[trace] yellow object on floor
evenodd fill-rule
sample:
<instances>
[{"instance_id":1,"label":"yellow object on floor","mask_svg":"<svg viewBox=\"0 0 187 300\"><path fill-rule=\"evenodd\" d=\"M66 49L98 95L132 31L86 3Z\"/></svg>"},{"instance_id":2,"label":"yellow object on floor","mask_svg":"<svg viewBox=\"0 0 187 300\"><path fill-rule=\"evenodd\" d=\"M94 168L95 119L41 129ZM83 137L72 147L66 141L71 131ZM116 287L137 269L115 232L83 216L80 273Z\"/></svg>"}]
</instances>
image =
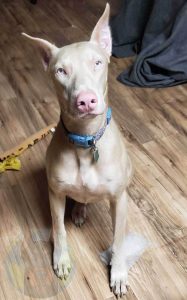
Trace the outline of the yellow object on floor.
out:
<instances>
[{"instance_id":1,"label":"yellow object on floor","mask_svg":"<svg viewBox=\"0 0 187 300\"><path fill-rule=\"evenodd\" d=\"M0 173L1 173L7 170L20 170L21 168L21 162L18 157L19 155L45 137L51 132L52 133L55 131L56 123L54 123L42 129L36 133L32 135L20 144L17 146L1 154L0 155Z\"/></svg>"},{"instance_id":2,"label":"yellow object on floor","mask_svg":"<svg viewBox=\"0 0 187 300\"><path fill-rule=\"evenodd\" d=\"M20 158L14 157L10 157L6 159L2 162L0 162L0 173L1 173L7 170L20 170L21 168L21 163L19 159Z\"/></svg>"}]
</instances>

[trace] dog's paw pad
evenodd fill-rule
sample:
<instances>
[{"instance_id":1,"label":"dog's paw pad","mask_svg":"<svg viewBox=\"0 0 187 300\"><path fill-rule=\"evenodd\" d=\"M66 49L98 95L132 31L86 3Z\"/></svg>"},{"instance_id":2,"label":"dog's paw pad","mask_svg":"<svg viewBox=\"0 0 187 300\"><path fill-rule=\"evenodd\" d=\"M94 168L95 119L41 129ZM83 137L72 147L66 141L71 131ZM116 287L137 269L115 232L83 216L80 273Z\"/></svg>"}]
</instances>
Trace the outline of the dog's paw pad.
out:
<instances>
[{"instance_id":1,"label":"dog's paw pad","mask_svg":"<svg viewBox=\"0 0 187 300\"><path fill-rule=\"evenodd\" d=\"M60 263L58 264L56 264L58 265L54 267L54 271L57 276L58 277L62 280L67 280L71 271L71 265L69 264L65 265L67 264Z\"/></svg>"},{"instance_id":2,"label":"dog's paw pad","mask_svg":"<svg viewBox=\"0 0 187 300\"><path fill-rule=\"evenodd\" d=\"M84 204L76 203L74 207L73 208L72 213L71 217L72 215L72 220L76 226L80 227L81 226L85 223L86 217L86 205Z\"/></svg>"},{"instance_id":3,"label":"dog's paw pad","mask_svg":"<svg viewBox=\"0 0 187 300\"><path fill-rule=\"evenodd\" d=\"M68 277L71 271L71 264L70 259L68 253L66 254L64 254L62 258L57 262L56 258L53 266L54 271L57 276L58 277L63 280L67 280Z\"/></svg>"},{"instance_id":4,"label":"dog's paw pad","mask_svg":"<svg viewBox=\"0 0 187 300\"><path fill-rule=\"evenodd\" d=\"M127 292L127 273L125 272L119 272L111 270L111 276L110 285L111 289L116 296L119 297L123 297Z\"/></svg>"}]
</instances>

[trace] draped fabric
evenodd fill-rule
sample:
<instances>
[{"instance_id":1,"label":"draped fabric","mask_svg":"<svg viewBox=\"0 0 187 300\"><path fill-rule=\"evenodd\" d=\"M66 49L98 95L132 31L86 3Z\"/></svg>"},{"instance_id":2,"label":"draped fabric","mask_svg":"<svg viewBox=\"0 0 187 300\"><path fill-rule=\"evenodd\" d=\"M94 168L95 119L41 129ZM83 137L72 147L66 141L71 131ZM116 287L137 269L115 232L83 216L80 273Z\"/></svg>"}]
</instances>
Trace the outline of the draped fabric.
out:
<instances>
[{"instance_id":1,"label":"draped fabric","mask_svg":"<svg viewBox=\"0 0 187 300\"><path fill-rule=\"evenodd\" d=\"M112 54L117 57L124 57L136 55L134 63L128 70L124 70L118 77L118 80L125 84L133 86L158 87L162 87L171 86L187 82L187 0L123 0L123 5L118 15L111 20L111 27L113 42Z\"/></svg>"}]
</instances>

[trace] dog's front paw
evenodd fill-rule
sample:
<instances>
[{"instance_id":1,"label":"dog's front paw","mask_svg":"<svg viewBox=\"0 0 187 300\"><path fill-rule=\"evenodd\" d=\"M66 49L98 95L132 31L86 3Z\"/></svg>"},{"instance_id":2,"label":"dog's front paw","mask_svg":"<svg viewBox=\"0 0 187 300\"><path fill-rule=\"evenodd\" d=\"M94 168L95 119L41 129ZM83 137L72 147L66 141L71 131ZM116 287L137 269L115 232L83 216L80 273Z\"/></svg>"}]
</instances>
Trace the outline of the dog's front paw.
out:
<instances>
[{"instance_id":1,"label":"dog's front paw","mask_svg":"<svg viewBox=\"0 0 187 300\"><path fill-rule=\"evenodd\" d=\"M57 251L54 251L53 258L53 266L55 273L60 279L65 280L67 279L71 271L71 264L68 252L69 251L65 251L63 254L59 255L58 255Z\"/></svg>"},{"instance_id":2,"label":"dog's front paw","mask_svg":"<svg viewBox=\"0 0 187 300\"><path fill-rule=\"evenodd\" d=\"M112 290L117 297L122 297L125 293L126 295L127 289L127 279L128 273L126 270L125 266L120 265L116 265L111 267L110 284L110 286Z\"/></svg>"},{"instance_id":3,"label":"dog's front paw","mask_svg":"<svg viewBox=\"0 0 187 300\"><path fill-rule=\"evenodd\" d=\"M79 227L83 225L86 219L86 205L81 203L75 203L75 204L72 211L72 220L76 226L80 226Z\"/></svg>"}]
</instances>

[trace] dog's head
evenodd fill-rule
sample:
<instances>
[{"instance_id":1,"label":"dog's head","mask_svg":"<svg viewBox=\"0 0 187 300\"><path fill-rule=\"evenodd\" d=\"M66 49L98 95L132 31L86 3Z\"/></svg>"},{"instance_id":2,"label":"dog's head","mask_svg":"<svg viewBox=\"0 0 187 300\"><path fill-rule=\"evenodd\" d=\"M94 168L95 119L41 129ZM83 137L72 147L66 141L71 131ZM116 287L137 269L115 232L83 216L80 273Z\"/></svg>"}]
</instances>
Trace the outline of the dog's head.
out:
<instances>
[{"instance_id":1,"label":"dog's head","mask_svg":"<svg viewBox=\"0 0 187 300\"><path fill-rule=\"evenodd\" d=\"M68 113L72 118L86 118L105 113L106 107L107 77L109 59L110 59L112 43L111 42L111 35L109 25L109 14L110 8L108 2L105 9L105 10L95 27L92 33L89 41L76 43L59 48L47 41L39 38L32 37L24 33L22 34L29 38L38 48L41 54L44 67L51 75L55 84L57 94L61 109L64 113Z\"/></svg>"}]
</instances>

